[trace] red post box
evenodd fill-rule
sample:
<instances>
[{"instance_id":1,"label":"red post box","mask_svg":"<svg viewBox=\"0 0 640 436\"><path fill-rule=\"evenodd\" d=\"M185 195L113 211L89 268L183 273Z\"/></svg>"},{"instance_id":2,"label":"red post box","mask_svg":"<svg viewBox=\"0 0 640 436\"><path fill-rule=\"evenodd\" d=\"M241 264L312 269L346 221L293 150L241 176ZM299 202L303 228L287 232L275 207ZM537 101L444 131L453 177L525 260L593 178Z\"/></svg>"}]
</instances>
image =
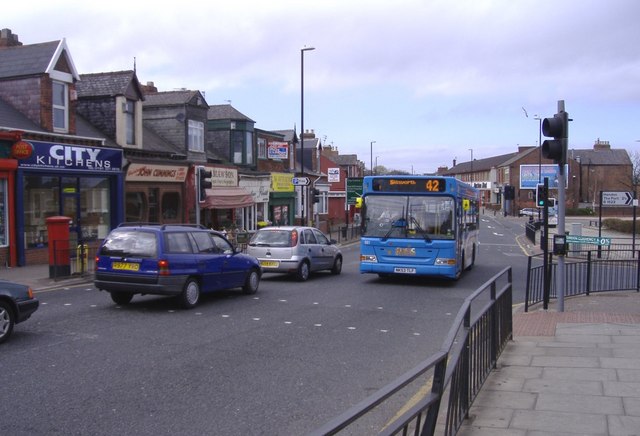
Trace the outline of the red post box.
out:
<instances>
[{"instance_id":1,"label":"red post box","mask_svg":"<svg viewBox=\"0 0 640 436\"><path fill-rule=\"evenodd\" d=\"M66 216L53 216L46 219L48 235L49 272L49 277L54 278L66 276L70 276L71 272L70 263L70 250L69 243L70 237L69 226L72 219Z\"/></svg>"}]
</instances>

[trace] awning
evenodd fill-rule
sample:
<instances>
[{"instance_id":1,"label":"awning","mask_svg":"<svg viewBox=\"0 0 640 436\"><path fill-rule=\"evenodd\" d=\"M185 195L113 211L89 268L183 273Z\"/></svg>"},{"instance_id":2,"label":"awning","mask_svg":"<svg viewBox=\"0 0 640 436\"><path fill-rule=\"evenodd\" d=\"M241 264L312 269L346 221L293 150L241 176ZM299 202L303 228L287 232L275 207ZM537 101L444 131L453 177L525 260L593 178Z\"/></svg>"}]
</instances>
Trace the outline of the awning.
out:
<instances>
[{"instance_id":1,"label":"awning","mask_svg":"<svg viewBox=\"0 0 640 436\"><path fill-rule=\"evenodd\" d=\"M217 188L207 189L206 192L207 196L204 203L200 205L201 208L208 209L224 209L241 208L253 205L254 203L252 195L248 191L241 187L215 187Z\"/></svg>"}]
</instances>

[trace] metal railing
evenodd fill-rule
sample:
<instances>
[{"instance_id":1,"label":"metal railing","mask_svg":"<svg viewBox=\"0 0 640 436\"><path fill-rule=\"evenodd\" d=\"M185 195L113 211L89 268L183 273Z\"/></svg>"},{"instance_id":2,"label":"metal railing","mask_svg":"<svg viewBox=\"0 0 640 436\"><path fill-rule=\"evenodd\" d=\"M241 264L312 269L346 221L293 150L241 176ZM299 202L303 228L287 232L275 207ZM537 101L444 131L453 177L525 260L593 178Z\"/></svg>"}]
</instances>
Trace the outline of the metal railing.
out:
<instances>
[{"instance_id":1,"label":"metal railing","mask_svg":"<svg viewBox=\"0 0 640 436\"><path fill-rule=\"evenodd\" d=\"M364 434L395 435L400 434L433 435L437 428L445 435L455 435L467 416L472 403L490 372L496 365L499 356L512 336L512 269L507 267L490 279L465 300L440 350L411 370L312 433L313 436L337 435L341 432L351 435ZM428 381L429 391L414 401L405 401L411 394L410 390L417 387L415 382L430 376ZM390 413L396 412L402 402L409 403L405 410L389 418ZM442 401L447 405L446 412L439 413Z\"/></svg>"},{"instance_id":2,"label":"metal railing","mask_svg":"<svg viewBox=\"0 0 640 436\"><path fill-rule=\"evenodd\" d=\"M640 252L634 252L630 250L620 250L608 249L605 256L597 250L582 250L570 252L565 265L564 296L573 296L598 292L629 290L635 290L640 292ZM534 266L534 262L544 262L543 254L528 257L528 271L525 296L525 312L533 305L544 301L544 264ZM554 256L550 253L548 257L549 273L547 279L549 283L549 298L557 298L557 263L554 263Z\"/></svg>"}]
</instances>

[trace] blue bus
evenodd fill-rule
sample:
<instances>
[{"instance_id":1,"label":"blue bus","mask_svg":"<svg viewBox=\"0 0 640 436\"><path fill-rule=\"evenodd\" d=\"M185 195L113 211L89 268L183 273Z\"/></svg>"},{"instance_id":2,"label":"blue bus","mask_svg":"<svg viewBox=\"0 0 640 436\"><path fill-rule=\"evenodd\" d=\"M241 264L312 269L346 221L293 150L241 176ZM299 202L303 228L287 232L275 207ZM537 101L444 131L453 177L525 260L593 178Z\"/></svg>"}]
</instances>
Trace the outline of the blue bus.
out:
<instances>
[{"instance_id":1,"label":"blue bus","mask_svg":"<svg viewBox=\"0 0 640 436\"><path fill-rule=\"evenodd\" d=\"M458 279L463 271L469 269L474 265L478 251L479 215L479 193L477 189L452 177L424 176L370 176L364 177L362 197L357 201L361 211L360 273L376 273L381 277L396 275L435 276Z\"/></svg>"}]
</instances>

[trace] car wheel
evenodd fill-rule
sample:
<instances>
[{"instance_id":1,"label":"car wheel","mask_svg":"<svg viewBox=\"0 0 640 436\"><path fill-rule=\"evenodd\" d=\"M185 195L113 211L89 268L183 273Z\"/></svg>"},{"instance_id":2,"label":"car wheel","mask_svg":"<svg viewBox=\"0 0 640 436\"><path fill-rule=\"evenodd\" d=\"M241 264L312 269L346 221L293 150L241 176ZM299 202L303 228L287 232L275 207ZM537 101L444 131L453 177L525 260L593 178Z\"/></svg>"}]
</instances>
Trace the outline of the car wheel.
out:
<instances>
[{"instance_id":1,"label":"car wheel","mask_svg":"<svg viewBox=\"0 0 640 436\"><path fill-rule=\"evenodd\" d=\"M337 275L341 273L342 265L342 259L339 255L335 260L332 268L331 271L332 274Z\"/></svg>"},{"instance_id":2,"label":"car wheel","mask_svg":"<svg viewBox=\"0 0 640 436\"><path fill-rule=\"evenodd\" d=\"M299 281L306 281L309 277L310 271L309 267L309 263L306 261L302 261L299 266L296 275Z\"/></svg>"},{"instance_id":3,"label":"car wheel","mask_svg":"<svg viewBox=\"0 0 640 436\"><path fill-rule=\"evenodd\" d=\"M118 292L111 292L110 295L111 295L111 299L117 304L124 305L129 304L133 297L133 293Z\"/></svg>"},{"instance_id":4,"label":"car wheel","mask_svg":"<svg viewBox=\"0 0 640 436\"><path fill-rule=\"evenodd\" d=\"M180 295L181 305L186 309L190 309L194 307L198 304L200 296L200 286L197 280L190 278L185 284L182 292Z\"/></svg>"},{"instance_id":5,"label":"car wheel","mask_svg":"<svg viewBox=\"0 0 640 436\"><path fill-rule=\"evenodd\" d=\"M12 310L8 303L0 301L0 343L5 342L10 336L13 330L14 325L15 321L14 315Z\"/></svg>"},{"instance_id":6,"label":"car wheel","mask_svg":"<svg viewBox=\"0 0 640 436\"><path fill-rule=\"evenodd\" d=\"M243 294L255 294L258 290L260 279L260 273L255 269L251 269L247 275L243 289Z\"/></svg>"}]
</instances>

